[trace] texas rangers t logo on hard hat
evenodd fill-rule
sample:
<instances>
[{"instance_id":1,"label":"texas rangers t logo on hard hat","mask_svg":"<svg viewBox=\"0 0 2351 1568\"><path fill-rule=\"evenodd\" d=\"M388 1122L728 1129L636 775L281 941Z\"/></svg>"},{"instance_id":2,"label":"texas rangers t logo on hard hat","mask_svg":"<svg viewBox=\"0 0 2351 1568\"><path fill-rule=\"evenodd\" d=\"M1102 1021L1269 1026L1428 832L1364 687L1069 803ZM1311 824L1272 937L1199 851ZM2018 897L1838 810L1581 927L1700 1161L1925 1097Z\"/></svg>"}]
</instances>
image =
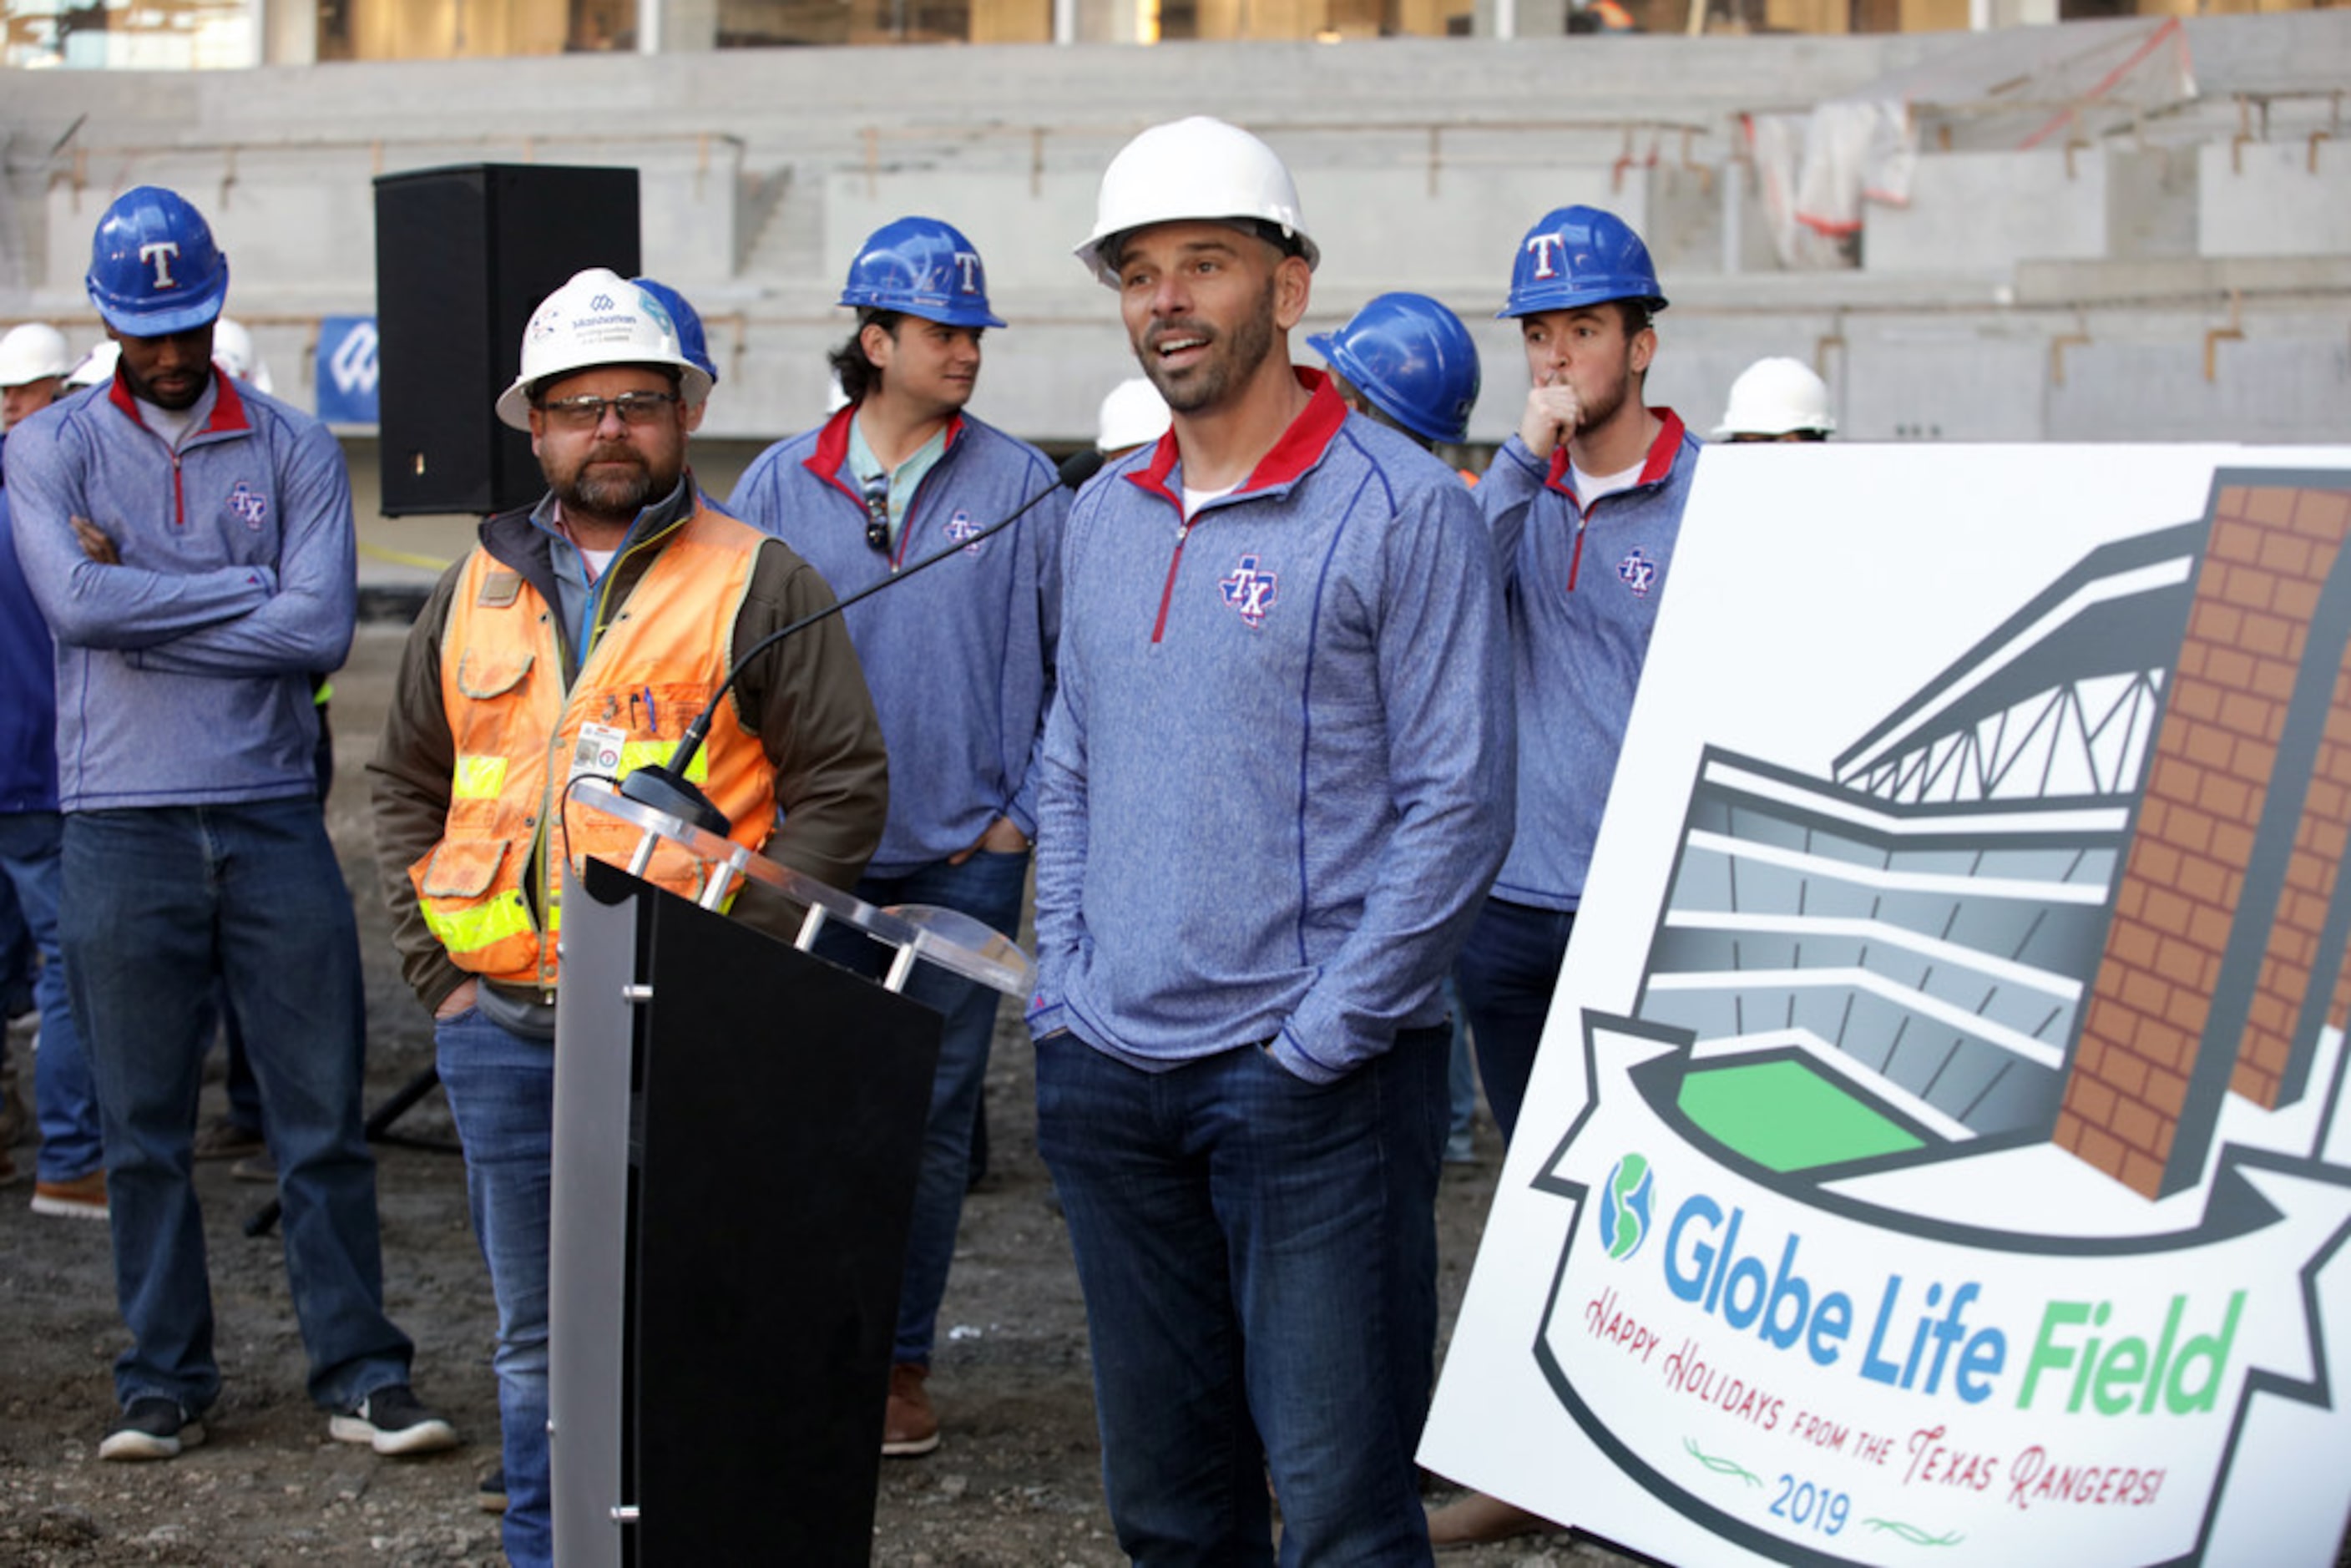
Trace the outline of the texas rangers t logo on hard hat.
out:
<instances>
[{"instance_id":1,"label":"texas rangers t logo on hard hat","mask_svg":"<svg viewBox=\"0 0 2351 1568\"><path fill-rule=\"evenodd\" d=\"M179 256L181 247L176 241L156 241L141 244L138 253L141 263L153 266L155 286L159 290L178 287L177 279L172 275L171 263Z\"/></svg>"},{"instance_id":2,"label":"texas rangers t logo on hard hat","mask_svg":"<svg viewBox=\"0 0 2351 1568\"><path fill-rule=\"evenodd\" d=\"M967 294L981 292L980 275L980 259L976 253L968 251L957 251L953 257L959 272L961 291Z\"/></svg>"},{"instance_id":3,"label":"texas rangers t logo on hard hat","mask_svg":"<svg viewBox=\"0 0 2351 1568\"><path fill-rule=\"evenodd\" d=\"M1530 237L1526 243L1526 249L1534 255L1536 262L1533 277L1546 280L1558 275L1553 261L1554 253L1564 246L1563 237L1557 234L1540 234Z\"/></svg>"}]
</instances>

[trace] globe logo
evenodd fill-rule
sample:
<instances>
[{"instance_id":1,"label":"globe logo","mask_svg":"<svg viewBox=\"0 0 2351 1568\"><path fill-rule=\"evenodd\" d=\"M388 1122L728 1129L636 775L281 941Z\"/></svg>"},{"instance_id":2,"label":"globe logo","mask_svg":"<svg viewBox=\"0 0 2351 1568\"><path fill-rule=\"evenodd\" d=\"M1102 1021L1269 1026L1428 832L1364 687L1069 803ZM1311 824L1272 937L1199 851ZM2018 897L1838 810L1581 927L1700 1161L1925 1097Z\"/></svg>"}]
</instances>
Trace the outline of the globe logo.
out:
<instances>
[{"instance_id":1,"label":"globe logo","mask_svg":"<svg viewBox=\"0 0 2351 1568\"><path fill-rule=\"evenodd\" d=\"M1603 1191L1597 1218L1601 1239L1610 1260L1622 1260L1631 1257L1640 1247L1651 1225L1654 1198L1654 1173L1645 1156L1629 1153L1612 1167Z\"/></svg>"}]
</instances>

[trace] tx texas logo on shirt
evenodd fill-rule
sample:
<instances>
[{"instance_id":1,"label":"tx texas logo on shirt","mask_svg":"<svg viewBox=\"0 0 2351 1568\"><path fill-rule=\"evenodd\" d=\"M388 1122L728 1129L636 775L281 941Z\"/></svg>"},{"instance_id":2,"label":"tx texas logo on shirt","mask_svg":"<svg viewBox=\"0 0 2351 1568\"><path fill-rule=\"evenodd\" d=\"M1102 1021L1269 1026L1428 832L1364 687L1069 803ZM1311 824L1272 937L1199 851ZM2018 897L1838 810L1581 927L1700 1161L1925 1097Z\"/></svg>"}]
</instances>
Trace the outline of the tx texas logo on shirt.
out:
<instances>
[{"instance_id":1,"label":"tx texas logo on shirt","mask_svg":"<svg viewBox=\"0 0 2351 1568\"><path fill-rule=\"evenodd\" d=\"M1646 555L1636 547L1617 564L1616 574L1635 595L1646 598L1654 587L1658 574L1658 563Z\"/></svg>"},{"instance_id":2,"label":"tx texas logo on shirt","mask_svg":"<svg viewBox=\"0 0 2351 1568\"><path fill-rule=\"evenodd\" d=\"M1245 623L1254 629L1261 625L1268 612L1278 601L1278 574L1259 570L1259 558L1255 554L1242 555L1233 573L1218 580L1224 601L1236 610Z\"/></svg>"},{"instance_id":3,"label":"tx texas logo on shirt","mask_svg":"<svg viewBox=\"0 0 2351 1568\"><path fill-rule=\"evenodd\" d=\"M226 504L229 510L245 522L248 528L260 529L267 515L267 501L245 481L239 481L229 495Z\"/></svg>"}]
</instances>

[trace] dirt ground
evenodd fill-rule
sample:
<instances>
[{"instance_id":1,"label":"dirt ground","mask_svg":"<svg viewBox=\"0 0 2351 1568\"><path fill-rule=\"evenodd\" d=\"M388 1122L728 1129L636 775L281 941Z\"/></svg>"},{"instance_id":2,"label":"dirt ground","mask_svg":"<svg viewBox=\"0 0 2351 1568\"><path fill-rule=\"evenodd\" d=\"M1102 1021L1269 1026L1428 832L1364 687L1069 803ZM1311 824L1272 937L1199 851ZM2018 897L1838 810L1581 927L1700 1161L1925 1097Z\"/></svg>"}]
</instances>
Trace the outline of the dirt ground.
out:
<instances>
[{"instance_id":1,"label":"dirt ground","mask_svg":"<svg viewBox=\"0 0 2351 1568\"><path fill-rule=\"evenodd\" d=\"M392 1146L380 1150L379 1190L389 1311L417 1343L416 1385L465 1434L456 1452L401 1462L332 1441L303 1390L303 1364L277 1239L247 1239L240 1222L270 1195L214 1162L198 1166L226 1392L207 1421L208 1443L167 1464L99 1464L95 1452L113 1414L110 1364L126 1340L116 1313L104 1226L30 1215L24 1184L0 1197L0 1556L6 1564L497 1564L496 1521L475 1507L476 1483L496 1465L496 1396L488 1360L495 1322L486 1275L467 1226L461 1162L455 1155ZM1121 1562L1101 1498L1083 1314L1064 1233L1034 1145L1029 1051L1008 1008L987 1084L993 1156L988 1177L967 1203L931 1384L945 1422L946 1444L929 1458L884 1461L872 1561L925 1568L1090 1568ZM430 1065L428 1022L396 975L370 844L363 761L373 742L403 630L371 622L334 685L339 775L329 814L357 907L367 968L371 1106ZM1479 1165L1447 1167L1439 1212L1446 1324L1458 1308L1499 1163L1499 1143L1481 1121ZM1560 1534L1447 1553L1464 1568L1625 1562ZM435 1091L396 1124L411 1137L454 1139L445 1106ZM217 1113L221 1090L211 1085L203 1113Z\"/></svg>"}]
</instances>

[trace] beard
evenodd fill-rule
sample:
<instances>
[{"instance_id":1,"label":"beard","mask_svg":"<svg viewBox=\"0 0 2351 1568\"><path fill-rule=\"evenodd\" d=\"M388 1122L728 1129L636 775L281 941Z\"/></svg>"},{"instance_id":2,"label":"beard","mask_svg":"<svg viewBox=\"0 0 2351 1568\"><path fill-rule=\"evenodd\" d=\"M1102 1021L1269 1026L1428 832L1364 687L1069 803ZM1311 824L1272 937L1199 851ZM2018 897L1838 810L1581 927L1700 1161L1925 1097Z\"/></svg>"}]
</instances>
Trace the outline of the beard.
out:
<instances>
[{"instance_id":1,"label":"beard","mask_svg":"<svg viewBox=\"0 0 2351 1568\"><path fill-rule=\"evenodd\" d=\"M1246 385L1271 353L1275 344L1275 282L1270 276L1257 309L1238 322L1228 337L1197 319L1184 318L1151 322L1134 347L1142 370L1173 412L1187 413L1216 405L1237 388ZM1163 340L1197 338L1205 341L1207 350L1198 363L1172 372L1160 364L1155 350Z\"/></svg>"},{"instance_id":2,"label":"beard","mask_svg":"<svg viewBox=\"0 0 2351 1568\"><path fill-rule=\"evenodd\" d=\"M1593 389L1588 400L1578 394L1582 412L1578 423L1579 431L1594 430L1608 423L1625 406L1633 383L1628 354L1625 362L1615 367L1606 383Z\"/></svg>"},{"instance_id":3,"label":"beard","mask_svg":"<svg viewBox=\"0 0 2351 1568\"><path fill-rule=\"evenodd\" d=\"M569 473L550 478L550 486L566 509L590 517L627 524L649 503L667 496L676 486L680 470L657 471L641 452L628 445L595 447ZM594 470L598 465L628 465L626 470L611 467Z\"/></svg>"}]
</instances>

